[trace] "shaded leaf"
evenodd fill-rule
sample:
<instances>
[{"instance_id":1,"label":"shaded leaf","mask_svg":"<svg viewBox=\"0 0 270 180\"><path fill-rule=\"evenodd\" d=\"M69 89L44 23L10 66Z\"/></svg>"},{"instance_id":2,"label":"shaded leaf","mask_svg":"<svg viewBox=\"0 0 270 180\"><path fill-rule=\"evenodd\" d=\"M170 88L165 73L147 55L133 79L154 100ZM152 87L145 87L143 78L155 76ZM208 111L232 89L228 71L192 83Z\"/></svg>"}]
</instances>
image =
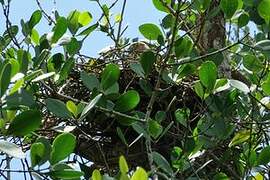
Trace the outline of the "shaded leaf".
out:
<instances>
[{"instance_id":1,"label":"shaded leaf","mask_svg":"<svg viewBox=\"0 0 270 180\"><path fill-rule=\"evenodd\" d=\"M28 111L24 111L19 114L14 118L9 127L7 132L10 134L18 136L23 136L28 134L38 129L41 124L42 117L40 112L36 110L26 110Z\"/></svg>"}]
</instances>

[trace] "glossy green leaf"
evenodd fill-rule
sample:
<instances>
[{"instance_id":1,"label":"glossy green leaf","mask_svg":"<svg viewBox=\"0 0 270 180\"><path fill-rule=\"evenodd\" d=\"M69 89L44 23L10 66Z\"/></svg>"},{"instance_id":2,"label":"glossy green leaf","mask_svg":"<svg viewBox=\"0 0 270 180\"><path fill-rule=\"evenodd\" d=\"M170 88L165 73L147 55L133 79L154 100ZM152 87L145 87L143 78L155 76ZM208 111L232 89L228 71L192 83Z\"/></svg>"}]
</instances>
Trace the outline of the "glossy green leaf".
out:
<instances>
[{"instance_id":1,"label":"glossy green leaf","mask_svg":"<svg viewBox=\"0 0 270 180\"><path fill-rule=\"evenodd\" d=\"M161 37L163 36L161 31L158 26L154 25L156 24L147 23L146 24L140 25L139 28L140 33L147 39L152 40L158 40L159 35Z\"/></svg>"},{"instance_id":2,"label":"glossy green leaf","mask_svg":"<svg viewBox=\"0 0 270 180\"><path fill-rule=\"evenodd\" d=\"M123 112L131 111L132 110L138 105L140 101L140 97L138 92L134 90L130 90L128 91L119 97L115 104L115 108L114 108L116 111Z\"/></svg>"},{"instance_id":3,"label":"glossy green leaf","mask_svg":"<svg viewBox=\"0 0 270 180\"><path fill-rule=\"evenodd\" d=\"M86 115L87 117L87 115L95 106L99 101L102 96L102 94L97 95L93 100L90 101L90 102L83 110L81 114L80 119L83 119Z\"/></svg>"},{"instance_id":4,"label":"glossy green leaf","mask_svg":"<svg viewBox=\"0 0 270 180\"><path fill-rule=\"evenodd\" d=\"M178 109L175 111L175 115L176 121L183 125L183 126L187 127L187 121L190 115L190 109L186 108L181 108L183 109Z\"/></svg>"},{"instance_id":5,"label":"glossy green leaf","mask_svg":"<svg viewBox=\"0 0 270 180\"><path fill-rule=\"evenodd\" d=\"M262 88L265 94L270 95L270 80L266 80L268 81L264 81L262 84Z\"/></svg>"},{"instance_id":6,"label":"glossy green leaf","mask_svg":"<svg viewBox=\"0 0 270 180\"><path fill-rule=\"evenodd\" d=\"M120 172L123 174L125 174L129 172L129 170L128 165L124 156L120 156L119 160L119 164Z\"/></svg>"},{"instance_id":7,"label":"glossy green leaf","mask_svg":"<svg viewBox=\"0 0 270 180\"><path fill-rule=\"evenodd\" d=\"M118 81L118 80L120 76L120 70L118 66L119 65L112 64L108 64L110 65L107 65L101 75L101 88L102 86L103 90L105 90L109 88Z\"/></svg>"},{"instance_id":8,"label":"glossy green leaf","mask_svg":"<svg viewBox=\"0 0 270 180\"><path fill-rule=\"evenodd\" d=\"M65 180L73 180L77 178L79 178L84 175L84 173L80 171L78 171L71 169L62 169L64 170L53 171L52 170L49 174L54 177L57 178L59 178Z\"/></svg>"},{"instance_id":9,"label":"glossy green leaf","mask_svg":"<svg viewBox=\"0 0 270 180\"><path fill-rule=\"evenodd\" d=\"M203 85L210 91L213 90L214 87L216 82L217 76L217 68L214 62L210 61L205 61L201 66L199 70L199 77L202 84Z\"/></svg>"},{"instance_id":10,"label":"glossy green leaf","mask_svg":"<svg viewBox=\"0 0 270 180\"><path fill-rule=\"evenodd\" d=\"M250 133L252 133L248 130L243 130L238 132L237 132L229 144L229 148L230 147L241 144L246 141L250 138Z\"/></svg>"},{"instance_id":11,"label":"glossy green leaf","mask_svg":"<svg viewBox=\"0 0 270 180\"><path fill-rule=\"evenodd\" d=\"M46 148L45 150L45 145L42 143L35 143L31 145L30 151L31 163L32 167L36 167L34 166L39 165L42 159L45 154Z\"/></svg>"},{"instance_id":12,"label":"glossy green leaf","mask_svg":"<svg viewBox=\"0 0 270 180\"><path fill-rule=\"evenodd\" d=\"M67 109L76 117L78 115L77 112L78 111L77 108L76 104L72 101L67 101L66 104Z\"/></svg>"},{"instance_id":13,"label":"glossy green leaf","mask_svg":"<svg viewBox=\"0 0 270 180\"><path fill-rule=\"evenodd\" d=\"M80 26L78 21L79 15L80 17L80 12L77 10L73 10L75 11L71 11L67 19L68 23L68 28L73 35L76 34L76 33L78 30Z\"/></svg>"},{"instance_id":14,"label":"glossy green leaf","mask_svg":"<svg viewBox=\"0 0 270 180\"><path fill-rule=\"evenodd\" d=\"M73 152L76 145L76 137L70 133L64 133L59 135L58 135L53 142L52 146L52 150L50 160L51 164L55 164L60 161L65 159L66 158Z\"/></svg>"},{"instance_id":15,"label":"glossy green leaf","mask_svg":"<svg viewBox=\"0 0 270 180\"><path fill-rule=\"evenodd\" d=\"M180 38L177 40L176 41L174 45L175 47L174 46L175 55L178 57L184 56L188 56L191 52L193 47L193 44L190 38L188 37L182 37L184 38Z\"/></svg>"},{"instance_id":16,"label":"glossy green leaf","mask_svg":"<svg viewBox=\"0 0 270 180\"><path fill-rule=\"evenodd\" d=\"M66 105L61 101L57 99L48 98L45 102L46 104L47 109L54 114L59 117L66 118L72 117L71 116L71 115L67 108L66 109Z\"/></svg>"},{"instance_id":17,"label":"glossy green leaf","mask_svg":"<svg viewBox=\"0 0 270 180\"><path fill-rule=\"evenodd\" d=\"M159 137L163 130L163 128L157 121L153 120L149 120L148 124L149 130L150 133L153 138L157 139Z\"/></svg>"},{"instance_id":18,"label":"glossy green leaf","mask_svg":"<svg viewBox=\"0 0 270 180\"><path fill-rule=\"evenodd\" d=\"M68 23L66 19L63 17L59 17L61 18L58 18L55 26L53 32L52 40L51 41L52 43L56 43L65 33L68 27Z\"/></svg>"},{"instance_id":19,"label":"glossy green leaf","mask_svg":"<svg viewBox=\"0 0 270 180\"><path fill-rule=\"evenodd\" d=\"M33 29L35 25L37 25L40 21L42 17L42 12L40 10L36 10L32 15L28 23L30 29Z\"/></svg>"},{"instance_id":20,"label":"glossy green leaf","mask_svg":"<svg viewBox=\"0 0 270 180\"><path fill-rule=\"evenodd\" d=\"M141 55L140 62L141 65L143 69L146 76L150 75L148 74L151 73L153 66L156 60L156 58L155 54L151 51L147 51L145 52Z\"/></svg>"},{"instance_id":21,"label":"glossy green leaf","mask_svg":"<svg viewBox=\"0 0 270 180\"><path fill-rule=\"evenodd\" d=\"M44 145L45 149L45 151L42 157L42 159L40 159L39 164L43 164L49 160L50 158L51 151L52 149L49 139L46 138L41 136L42 137L37 138L35 142L36 143L42 143Z\"/></svg>"},{"instance_id":22,"label":"glossy green leaf","mask_svg":"<svg viewBox=\"0 0 270 180\"><path fill-rule=\"evenodd\" d=\"M99 170L95 169L92 174L92 180L102 180L102 178L101 174Z\"/></svg>"},{"instance_id":23,"label":"glossy green leaf","mask_svg":"<svg viewBox=\"0 0 270 180\"><path fill-rule=\"evenodd\" d=\"M205 92L203 87L201 83L202 82L196 82L194 85L194 89L197 95L202 99L206 98L205 97Z\"/></svg>"},{"instance_id":24,"label":"glossy green leaf","mask_svg":"<svg viewBox=\"0 0 270 180\"><path fill-rule=\"evenodd\" d=\"M36 130L40 127L41 123L42 117L40 112L36 110L26 110L28 111L24 111L19 114L14 118L9 127L7 132L10 134L18 136L23 136L28 134Z\"/></svg>"},{"instance_id":25,"label":"glossy green leaf","mask_svg":"<svg viewBox=\"0 0 270 180\"><path fill-rule=\"evenodd\" d=\"M221 0L220 5L221 8L224 13L225 13L226 17L226 18L230 19L234 14L238 8L238 0Z\"/></svg>"},{"instance_id":26,"label":"glossy green leaf","mask_svg":"<svg viewBox=\"0 0 270 180\"><path fill-rule=\"evenodd\" d=\"M93 24L95 25L92 25L87 28L81 32L80 32L78 36L83 36L83 35L87 36L92 33L96 28L97 30L98 24Z\"/></svg>"},{"instance_id":27,"label":"glossy green leaf","mask_svg":"<svg viewBox=\"0 0 270 180\"><path fill-rule=\"evenodd\" d=\"M143 168L140 167L138 168L137 169L133 174L130 180L148 180L148 176L146 172Z\"/></svg>"},{"instance_id":28,"label":"glossy green leaf","mask_svg":"<svg viewBox=\"0 0 270 180\"><path fill-rule=\"evenodd\" d=\"M34 44L35 42L35 45L38 45L39 43L39 39L40 39L38 31L34 29L32 29L31 34L31 39Z\"/></svg>"},{"instance_id":29,"label":"glossy green leaf","mask_svg":"<svg viewBox=\"0 0 270 180\"><path fill-rule=\"evenodd\" d=\"M152 2L157 10L168 13L170 12L166 5L168 5L169 6L171 2L171 0L166 0L164 1L165 5L159 0L152 0Z\"/></svg>"},{"instance_id":30,"label":"glossy green leaf","mask_svg":"<svg viewBox=\"0 0 270 180\"><path fill-rule=\"evenodd\" d=\"M258 10L259 15L264 19L265 19L266 23L269 24L270 22L270 10L269 12L270 6L270 0L262 0L259 4L257 8Z\"/></svg>"},{"instance_id":31,"label":"glossy green leaf","mask_svg":"<svg viewBox=\"0 0 270 180\"><path fill-rule=\"evenodd\" d=\"M160 168L166 173L170 175L173 175L173 171L170 165L166 159L160 154L158 152L154 152L152 153L153 159L156 165Z\"/></svg>"},{"instance_id":32,"label":"glossy green leaf","mask_svg":"<svg viewBox=\"0 0 270 180\"><path fill-rule=\"evenodd\" d=\"M8 88L11 78L11 65L12 64L8 63L3 66L1 71L0 72L1 73L0 76L0 99L3 96Z\"/></svg>"},{"instance_id":33,"label":"glossy green leaf","mask_svg":"<svg viewBox=\"0 0 270 180\"><path fill-rule=\"evenodd\" d=\"M85 26L89 24L92 20L92 16L90 12L85 11L85 12L80 13L79 17L78 18L78 22L83 26Z\"/></svg>"},{"instance_id":34,"label":"glossy green leaf","mask_svg":"<svg viewBox=\"0 0 270 180\"><path fill-rule=\"evenodd\" d=\"M22 151L21 147L20 147L13 143L6 141L0 141L0 152L3 152L7 154L12 157L22 159L26 157L25 153Z\"/></svg>"},{"instance_id":35,"label":"glossy green leaf","mask_svg":"<svg viewBox=\"0 0 270 180\"><path fill-rule=\"evenodd\" d=\"M270 146L268 146L264 148L260 153L257 159L257 165L267 165L270 161Z\"/></svg>"}]
</instances>

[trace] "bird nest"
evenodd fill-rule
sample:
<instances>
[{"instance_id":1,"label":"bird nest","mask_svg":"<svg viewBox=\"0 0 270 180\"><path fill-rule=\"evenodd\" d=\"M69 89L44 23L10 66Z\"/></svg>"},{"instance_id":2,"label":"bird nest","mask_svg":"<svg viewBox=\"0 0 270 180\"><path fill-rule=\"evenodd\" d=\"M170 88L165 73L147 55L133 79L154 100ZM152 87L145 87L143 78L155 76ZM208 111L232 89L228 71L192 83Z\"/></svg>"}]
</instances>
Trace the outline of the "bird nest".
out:
<instances>
[{"instance_id":1,"label":"bird nest","mask_svg":"<svg viewBox=\"0 0 270 180\"><path fill-rule=\"evenodd\" d=\"M114 52L109 57L103 54L102 58L96 59L96 64L91 66L89 62L77 64L70 74L66 84L62 91L64 95L78 100L84 102L90 102L94 93L85 87L80 77L81 71L86 71L90 74L94 74L98 77L108 63L114 63L119 65L121 70L120 78L118 81L120 94L128 90L136 90L140 95L140 102L134 111L125 114L129 116L133 116L135 112L146 113L148 104L152 95L145 89L150 88L150 92L153 90L157 92L157 96L153 105L151 113L151 117L156 117L161 111L167 116L159 123L166 132L158 137L152 138L152 145L153 151L157 151L166 158L170 158L170 150L175 146L181 146L181 141L186 138L185 132L191 130L175 122L175 111L179 108L189 108L191 112L190 120L188 123L192 126L196 126L198 116L202 111L200 99L197 97L190 84L193 77L188 77L177 83L172 81L168 82L165 77L162 77L159 89L154 89L156 83L159 77L159 65L155 66L147 78L140 77L130 67L131 63L138 62L140 54L132 48L127 51L122 49L119 56L119 51ZM147 168L147 152L145 148L145 138L141 137L141 134L134 130L134 124L140 125L141 127L145 127L145 123L135 122L129 124L123 123L121 118L109 112L105 112L96 107L90 112L86 118L79 122L76 122L77 128L73 131L77 138L76 154L77 154L93 162L95 168L103 169L106 173L110 170L117 169L118 165L118 159L120 155L124 155L132 167L141 166ZM53 121L54 126L60 121ZM114 61L119 57L120 61ZM70 122L71 126L74 123ZM166 69L169 71L172 69Z\"/></svg>"}]
</instances>

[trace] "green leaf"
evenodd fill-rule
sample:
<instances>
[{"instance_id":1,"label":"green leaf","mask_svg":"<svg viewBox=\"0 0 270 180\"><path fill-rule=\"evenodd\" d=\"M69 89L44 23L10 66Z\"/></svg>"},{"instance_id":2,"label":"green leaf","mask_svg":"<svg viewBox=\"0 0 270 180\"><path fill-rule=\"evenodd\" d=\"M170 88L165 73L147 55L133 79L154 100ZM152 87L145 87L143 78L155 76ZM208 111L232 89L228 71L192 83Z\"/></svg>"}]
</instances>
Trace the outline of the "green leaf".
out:
<instances>
[{"instance_id":1,"label":"green leaf","mask_svg":"<svg viewBox=\"0 0 270 180\"><path fill-rule=\"evenodd\" d=\"M120 76L120 70L118 66L119 65L112 64L108 64L110 65L107 65L101 75L101 88L102 86L103 90L105 90L109 88L117 82Z\"/></svg>"},{"instance_id":2,"label":"green leaf","mask_svg":"<svg viewBox=\"0 0 270 180\"><path fill-rule=\"evenodd\" d=\"M152 40L158 40L158 37L163 37L161 30L154 24L148 23L142 25L140 25L139 28L140 33L147 39Z\"/></svg>"},{"instance_id":3,"label":"green leaf","mask_svg":"<svg viewBox=\"0 0 270 180\"><path fill-rule=\"evenodd\" d=\"M119 164L120 172L123 174L127 174L129 171L128 165L124 156L120 156L119 160Z\"/></svg>"},{"instance_id":4,"label":"green leaf","mask_svg":"<svg viewBox=\"0 0 270 180\"><path fill-rule=\"evenodd\" d=\"M114 108L116 111L123 112L131 111L133 109L138 105L140 101L140 97L138 92L134 90L130 90L128 91L119 97L115 104L115 108Z\"/></svg>"},{"instance_id":5,"label":"green leaf","mask_svg":"<svg viewBox=\"0 0 270 180\"><path fill-rule=\"evenodd\" d=\"M220 6L222 10L225 14L227 19L230 19L234 14L238 8L238 0L221 0L220 5Z\"/></svg>"},{"instance_id":6,"label":"green leaf","mask_svg":"<svg viewBox=\"0 0 270 180\"><path fill-rule=\"evenodd\" d=\"M235 88L247 94L248 92L249 94L250 90L248 86L244 83L240 81L231 79L229 81L230 86Z\"/></svg>"},{"instance_id":7,"label":"green leaf","mask_svg":"<svg viewBox=\"0 0 270 180\"><path fill-rule=\"evenodd\" d=\"M167 5L165 5L159 0L152 0L152 2L157 10L168 13L170 12L168 8L165 6ZM168 5L169 6L170 6L171 0L165 0L164 3Z\"/></svg>"},{"instance_id":8,"label":"green leaf","mask_svg":"<svg viewBox=\"0 0 270 180\"><path fill-rule=\"evenodd\" d=\"M156 58L155 54L151 51L147 51L143 53L140 58L140 63L144 71L146 76L150 75L149 74L150 72L151 74L152 68L156 60Z\"/></svg>"},{"instance_id":9,"label":"green leaf","mask_svg":"<svg viewBox=\"0 0 270 180\"><path fill-rule=\"evenodd\" d=\"M90 12L86 11L81 13L80 14L78 18L78 22L83 26L85 26L89 24L92 20L92 16Z\"/></svg>"},{"instance_id":10,"label":"green leaf","mask_svg":"<svg viewBox=\"0 0 270 180\"><path fill-rule=\"evenodd\" d=\"M213 178L213 180L229 180L230 179L225 173L221 172L216 174L215 175Z\"/></svg>"},{"instance_id":11,"label":"green leaf","mask_svg":"<svg viewBox=\"0 0 270 180\"><path fill-rule=\"evenodd\" d=\"M78 20L80 13L80 12L76 10L75 10L71 12L70 13L67 19L68 23L68 28L73 35L77 33L75 32L77 32L79 28L79 24Z\"/></svg>"},{"instance_id":12,"label":"green leaf","mask_svg":"<svg viewBox=\"0 0 270 180\"><path fill-rule=\"evenodd\" d=\"M257 165L267 165L270 161L270 146L268 146L264 148L260 153L257 159Z\"/></svg>"},{"instance_id":13,"label":"green leaf","mask_svg":"<svg viewBox=\"0 0 270 180\"><path fill-rule=\"evenodd\" d=\"M186 108L181 108L183 109L178 109L175 111L175 115L176 121L183 125L183 126L187 127L187 121L190 115L190 109Z\"/></svg>"},{"instance_id":14,"label":"green leaf","mask_svg":"<svg viewBox=\"0 0 270 180\"><path fill-rule=\"evenodd\" d=\"M36 110L28 110L22 112L15 117L11 123L8 129L8 134L10 134L18 136L23 136L28 134L36 130L40 127L41 123L42 117L40 112Z\"/></svg>"},{"instance_id":15,"label":"green leaf","mask_svg":"<svg viewBox=\"0 0 270 180\"><path fill-rule=\"evenodd\" d=\"M270 22L270 10L269 12L270 6L270 0L262 0L258 6L257 8L258 10L259 15L264 19L265 19L266 23L269 24Z\"/></svg>"},{"instance_id":16,"label":"green leaf","mask_svg":"<svg viewBox=\"0 0 270 180\"><path fill-rule=\"evenodd\" d=\"M37 25L39 23L42 17L42 12L40 10L36 10L32 15L28 23L29 28L32 30L36 24Z\"/></svg>"},{"instance_id":17,"label":"green leaf","mask_svg":"<svg viewBox=\"0 0 270 180\"><path fill-rule=\"evenodd\" d=\"M132 176L130 180L148 180L148 176L146 172L143 168L140 167L138 168L137 169Z\"/></svg>"},{"instance_id":18,"label":"green leaf","mask_svg":"<svg viewBox=\"0 0 270 180\"><path fill-rule=\"evenodd\" d=\"M194 85L194 89L197 95L202 99L206 98L205 97L205 92L203 87L201 83L202 82L196 82Z\"/></svg>"},{"instance_id":19,"label":"green leaf","mask_svg":"<svg viewBox=\"0 0 270 180\"><path fill-rule=\"evenodd\" d=\"M81 32L80 32L78 36L84 36L82 35L88 36L90 34L97 28L99 24L95 23L97 24L92 25Z\"/></svg>"},{"instance_id":20,"label":"green leaf","mask_svg":"<svg viewBox=\"0 0 270 180\"><path fill-rule=\"evenodd\" d=\"M76 145L76 137L70 133L64 133L59 135L58 135L53 142L52 146L52 150L50 160L51 164L55 164L60 161L63 160L70 155L73 151Z\"/></svg>"},{"instance_id":21,"label":"green leaf","mask_svg":"<svg viewBox=\"0 0 270 180\"><path fill-rule=\"evenodd\" d=\"M22 148L13 143L11 143L7 141L0 141L0 152L3 152L7 154L12 157L20 159L22 159L26 157L25 153L20 149Z\"/></svg>"},{"instance_id":22,"label":"green leaf","mask_svg":"<svg viewBox=\"0 0 270 180\"><path fill-rule=\"evenodd\" d=\"M66 80L68 77L70 73L75 65L75 61L74 58L69 58L65 63L61 69L60 74L59 80L60 82Z\"/></svg>"},{"instance_id":23,"label":"green leaf","mask_svg":"<svg viewBox=\"0 0 270 180\"><path fill-rule=\"evenodd\" d=\"M65 103L64 103L61 101L57 99L48 98L45 102L48 109L50 111L54 114L59 117L66 118L72 117L71 116L67 108L66 107Z\"/></svg>"},{"instance_id":24,"label":"green leaf","mask_svg":"<svg viewBox=\"0 0 270 180\"><path fill-rule=\"evenodd\" d=\"M16 92L23 86L24 82L24 78L20 78L22 79L17 80L13 87L10 89L9 94L10 95L14 94Z\"/></svg>"},{"instance_id":25,"label":"green leaf","mask_svg":"<svg viewBox=\"0 0 270 180\"><path fill-rule=\"evenodd\" d=\"M124 134L120 128L118 126L117 128L116 131L117 129L117 134L121 140L125 145L129 145L128 144L125 138Z\"/></svg>"},{"instance_id":26,"label":"green leaf","mask_svg":"<svg viewBox=\"0 0 270 180\"><path fill-rule=\"evenodd\" d=\"M67 103L66 101L66 106L69 111L76 117L77 117L78 113L77 114L77 110L78 112L76 104L72 101L68 101Z\"/></svg>"},{"instance_id":27,"label":"green leaf","mask_svg":"<svg viewBox=\"0 0 270 180\"><path fill-rule=\"evenodd\" d=\"M270 40L266 39L268 40L262 40L256 43L254 47L259 50L266 51L270 51Z\"/></svg>"},{"instance_id":28,"label":"green leaf","mask_svg":"<svg viewBox=\"0 0 270 180\"><path fill-rule=\"evenodd\" d=\"M80 120L87 116L87 115L94 107L98 102L102 96L102 94L97 95L92 101L91 99L91 101L83 110L80 117Z\"/></svg>"},{"instance_id":29,"label":"green leaf","mask_svg":"<svg viewBox=\"0 0 270 180\"><path fill-rule=\"evenodd\" d=\"M154 120L150 120L148 123L149 131L152 137L156 139L159 137L163 130L163 128L158 122Z\"/></svg>"},{"instance_id":30,"label":"green leaf","mask_svg":"<svg viewBox=\"0 0 270 180\"><path fill-rule=\"evenodd\" d=\"M157 152L153 152L152 154L154 162L155 162L155 164L165 172L170 175L173 175L173 171L170 165L166 159L160 154Z\"/></svg>"},{"instance_id":31,"label":"green leaf","mask_svg":"<svg viewBox=\"0 0 270 180\"><path fill-rule=\"evenodd\" d=\"M31 39L33 43L34 41L35 45L37 45L39 44L39 38L40 38L37 30L33 29L32 28L31 35Z\"/></svg>"},{"instance_id":32,"label":"green leaf","mask_svg":"<svg viewBox=\"0 0 270 180\"><path fill-rule=\"evenodd\" d=\"M264 81L261 86L263 91L266 95L270 95L270 80L266 80L268 81Z\"/></svg>"},{"instance_id":33,"label":"green leaf","mask_svg":"<svg viewBox=\"0 0 270 180\"><path fill-rule=\"evenodd\" d=\"M102 178L101 174L99 170L95 169L92 174L92 180L102 180Z\"/></svg>"},{"instance_id":34,"label":"green leaf","mask_svg":"<svg viewBox=\"0 0 270 180\"><path fill-rule=\"evenodd\" d=\"M83 83L88 89L92 91L92 90L96 88L97 89L99 89L100 83L95 74L89 74L84 71L83 70L80 74L81 80L82 78Z\"/></svg>"},{"instance_id":35,"label":"green leaf","mask_svg":"<svg viewBox=\"0 0 270 180\"><path fill-rule=\"evenodd\" d=\"M251 71L255 72L256 73L261 71L262 69L263 71L263 67L264 67L262 63L256 56L249 54L243 57L243 63L244 67Z\"/></svg>"},{"instance_id":36,"label":"green leaf","mask_svg":"<svg viewBox=\"0 0 270 180\"><path fill-rule=\"evenodd\" d=\"M205 61L201 66L199 70L199 77L202 84L203 85L210 91L213 90L214 87L216 82L217 76L217 69L215 63L211 61Z\"/></svg>"},{"instance_id":37,"label":"green leaf","mask_svg":"<svg viewBox=\"0 0 270 180\"><path fill-rule=\"evenodd\" d=\"M144 71L140 63L130 63L130 65L129 65L132 71L133 71L138 75L136 76L142 77L146 77L144 75Z\"/></svg>"},{"instance_id":38,"label":"green leaf","mask_svg":"<svg viewBox=\"0 0 270 180\"><path fill-rule=\"evenodd\" d=\"M66 49L70 56L72 56L79 52L79 51L81 48L81 42L80 42L75 38L72 37L70 42L66 45Z\"/></svg>"},{"instance_id":39,"label":"green leaf","mask_svg":"<svg viewBox=\"0 0 270 180\"><path fill-rule=\"evenodd\" d=\"M235 146L236 145L241 144L246 141L250 138L250 133L252 133L248 130L244 130L237 132L229 144L229 147Z\"/></svg>"},{"instance_id":40,"label":"green leaf","mask_svg":"<svg viewBox=\"0 0 270 180\"><path fill-rule=\"evenodd\" d=\"M40 143L35 143L31 145L30 154L31 159L31 163L32 167L36 167L35 166L40 164L41 161L45 154L45 146L44 144L39 142Z\"/></svg>"},{"instance_id":41,"label":"green leaf","mask_svg":"<svg viewBox=\"0 0 270 180\"><path fill-rule=\"evenodd\" d=\"M0 99L3 96L8 88L11 78L11 74L12 68L11 70L11 65L12 64L8 63L3 66L1 71L0 72L1 73L0 76Z\"/></svg>"},{"instance_id":42,"label":"green leaf","mask_svg":"<svg viewBox=\"0 0 270 180\"><path fill-rule=\"evenodd\" d=\"M157 111L157 113L155 115L155 120L159 122L159 123L165 120L167 115L166 116L166 112L164 111Z\"/></svg>"},{"instance_id":43,"label":"green leaf","mask_svg":"<svg viewBox=\"0 0 270 180\"><path fill-rule=\"evenodd\" d=\"M56 99L49 98L45 100L46 106L48 110L54 114L59 117L66 118L72 117L71 116L71 115L67 108L66 109L66 105L61 101L57 99Z\"/></svg>"},{"instance_id":44,"label":"green leaf","mask_svg":"<svg viewBox=\"0 0 270 180\"><path fill-rule=\"evenodd\" d=\"M193 44L190 38L188 37L182 37L184 38L180 38L177 40L176 41L174 45L175 46L174 49L176 57L187 56L191 53L193 46Z\"/></svg>"},{"instance_id":45,"label":"green leaf","mask_svg":"<svg viewBox=\"0 0 270 180\"><path fill-rule=\"evenodd\" d=\"M63 17L59 17L57 20L55 27L54 26L53 36L51 41L52 43L56 43L65 33L68 27L68 23L66 19Z\"/></svg>"},{"instance_id":46,"label":"green leaf","mask_svg":"<svg viewBox=\"0 0 270 180\"><path fill-rule=\"evenodd\" d=\"M59 178L64 180L68 179L67 180L71 179L69 180L75 180L73 179L79 178L84 175L84 173L80 171L78 171L71 169L64 169L62 170L52 171L51 170L49 174L54 177L57 178Z\"/></svg>"},{"instance_id":47,"label":"green leaf","mask_svg":"<svg viewBox=\"0 0 270 180\"><path fill-rule=\"evenodd\" d=\"M41 160L40 160L39 164L43 164L49 160L50 158L50 156L52 148L50 142L47 138L40 136L42 137L40 137L34 142L37 143L42 143L44 146L45 147L45 151L43 155Z\"/></svg>"},{"instance_id":48,"label":"green leaf","mask_svg":"<svg viewBox=\"0 0 270 180\"><path fill-rule=\"evenodd\" d=\"M42 80L46 79L56 74L54 73L56 72L49 72L51 73L46 73L39 76L32 80L32 82L38 82Z\"/></svg>"}]
</instances>

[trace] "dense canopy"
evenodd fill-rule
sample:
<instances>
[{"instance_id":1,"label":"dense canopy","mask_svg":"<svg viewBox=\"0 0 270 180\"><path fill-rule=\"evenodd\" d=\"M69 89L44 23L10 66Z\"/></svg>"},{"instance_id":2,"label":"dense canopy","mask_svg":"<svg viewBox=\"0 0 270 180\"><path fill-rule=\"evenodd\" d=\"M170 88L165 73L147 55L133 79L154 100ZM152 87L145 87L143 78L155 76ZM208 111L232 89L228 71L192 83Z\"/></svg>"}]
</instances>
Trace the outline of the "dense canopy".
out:
<instances>
[{"instance_id":1,"label":"dense canopy","mask_svg":"<svg viewBox=\"0 0 270 180\"><path fill-rule=\"evenodd\" d=\"M137 27L140 33L133 36L144 37L132 39L124 33L129 28L125 19L126 7L131 0L116 0L112 1L94 0L84 1L97 5L103 14L95 21L90 11L73 10L67 15L59 13L57 9L52 14L44 9L42 1L35 0L37 8L28 19L22 19L19 25L10 20L13 15L10 11L13 0L0 0L2 9L1 20L5 22L5 31L0 33L0 150L1 154L0 171L1 179L10 179L13 173L21 173L25 179L90 179L97 180L118 179L123 180L172 179L253 179L257 180L269 179L270 159L270 37L270 0L152 0L153 7L164 16L157 24L150 22L144 23ZM106 48L95 57L81 51L87 40L96 31L101 32L114 43ZM37 28L43 18L52 31L42 34ZM117 6L121 7L118 14L113 12ZM18 169L12 169L14 162Z\"/></svg>"}]
</instances>

